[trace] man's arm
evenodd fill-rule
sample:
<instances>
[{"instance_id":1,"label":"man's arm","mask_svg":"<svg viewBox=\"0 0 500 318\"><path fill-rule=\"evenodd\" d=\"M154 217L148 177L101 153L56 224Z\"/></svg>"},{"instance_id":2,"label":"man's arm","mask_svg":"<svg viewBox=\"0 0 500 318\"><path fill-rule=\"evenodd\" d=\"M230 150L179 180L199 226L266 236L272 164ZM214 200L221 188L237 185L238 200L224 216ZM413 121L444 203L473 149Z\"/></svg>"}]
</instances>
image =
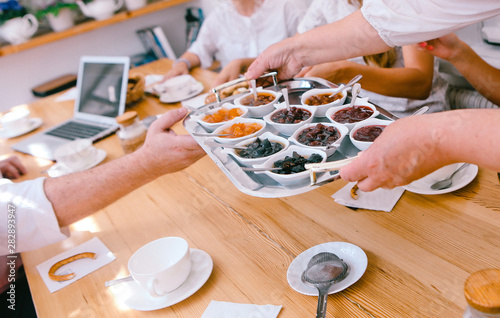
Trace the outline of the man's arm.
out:
<instances>
[{"instance_id":1,"label":"man's arm","mask_svg":"<svg viewBox=\"0 0 500 318\"><path fill-rule=\"evenodd\" d=\"M181 170L195 162L205 154L203 150L190 135L177 135L169 128L187 114L185 108L168 112L163 115L150 126L145 143L140 149L135 152L93 169L56 178L46 179L44 186L45 193L52 205L60 226L66 226L85 217L106 206L143 185L165 174Z\"/></svg>"}]
</instances>

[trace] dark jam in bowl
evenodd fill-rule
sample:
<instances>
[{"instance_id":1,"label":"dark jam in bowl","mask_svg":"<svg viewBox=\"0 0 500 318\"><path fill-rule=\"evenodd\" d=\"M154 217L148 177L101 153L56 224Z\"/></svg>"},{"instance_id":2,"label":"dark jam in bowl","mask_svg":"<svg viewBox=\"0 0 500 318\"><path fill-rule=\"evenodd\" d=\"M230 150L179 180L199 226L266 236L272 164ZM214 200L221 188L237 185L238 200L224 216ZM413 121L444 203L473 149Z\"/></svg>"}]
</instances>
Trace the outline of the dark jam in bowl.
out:
<instances>
[{"instance_id":1,"label":"dark jam in bowl","mask_svg":"<svg viewBox=\"0 0 500 318\"><path fill-rule=\"evenodd\" d=\"M359 141L369 142L373 142L383 131L386 126L387 125L372 125L368 126L362 127L356 130L353 135L353 138Z\"/></svg>"},{"instance_id":2,"label":"dark jam in bowl","mask_svg":"<svg viewBox=\"0 0 500 318\"><path fill-rule=\"evenodd\" d=\"M300 155L294 151L292 156L287 156L283 159L275 162L273 167L282 168L281 170L275 170L272 172L279 174L290 174L297 173L305 171L305 164L310 163L318 163L322 161L323 157L320 155L315 153L307 158Z\"/></svg>"},{"instance_id":3,"label":"dark jam in bowl","mask_svg":"<svg viewBox=\"0 0 500 318\"><path fill-rule=\"evenodd\" d=\"M332 96L332 93L322 93L324 94L319 94L311 96L310 97L306 99L305 104L311 106L316 106L328 104L333 102L343 97L343 93L338 93Z\"/></svg>"},{"instance_id":4,"label":"dark jam in bowl","mask_svg":"<svg viewBox=\"0 0 500 318\"><path fill-rule=\"evenodd\" d=\"M333 114L332 119L336 122L344 124L347 123L353 123L361 121L366 119L373 115L373 111L370 107L364 106L355 106L351 107L345 108Z\"/></svg>"},{"instance_id":5,"label":"dark jam in bowl","mask_svg":"<svg viewBox=\"0 0 500 318\"><path fill-rule=\"evenodd\" d=\"M274 95L270 93L257 93L257 99L255 99L253 94L251 94L241 100L240 103L245 106L260 106L265 105L270 103L275 100L275 95Z\"/></svg>"},{"instance_id":6,"label":"dark jam in bowl","mask_svg":"<svg viewBox=\"0 0 500 318\"><path fill-rule=\"evenodd\" d=\"M300 108L294 107L290 107L290 110L286 109L286 108L275 112L271 117L271 120L276 123L285 124L294 124L299 123L308 119L311 117L311 112L307 110Z\"/></svg>"},{"instance_id":7,"label":"dark jam in bowl","mask_svg":"<svg viewBox=\"0 0 500 318\"><path fill-rule=\"evenodd\" d=\"M260 140L258 137L255 141L248 145L246 149L236 149L235 152L237 155L243 158L261 158L266 157L278 152L285 147L280 143L266 139Z\"/></svg>"},{"instance_id":8,"label":"dark jam in bowl","mask_svg":"<svg viewBox=\"0 0 500 318\"><path fill-rule=\"evenodd\" d=\"M341 135L337 128L331 126L327 126L320 123L316 125L303 130L299 133L297 137L297 141L302 144L309 146L326 146L333 143L339 139Z\"/></svg>"}]
</instances>

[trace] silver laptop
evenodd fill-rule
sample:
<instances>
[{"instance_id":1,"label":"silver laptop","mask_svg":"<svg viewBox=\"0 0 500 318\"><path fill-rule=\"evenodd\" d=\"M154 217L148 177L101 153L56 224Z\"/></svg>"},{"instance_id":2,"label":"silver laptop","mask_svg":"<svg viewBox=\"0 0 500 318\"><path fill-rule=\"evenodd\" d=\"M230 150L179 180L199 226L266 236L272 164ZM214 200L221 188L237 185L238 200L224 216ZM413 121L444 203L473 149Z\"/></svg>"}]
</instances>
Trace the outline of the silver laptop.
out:
<instances>
[{"instance_id":1,"label":"silver laptop","mask_svg":"<svg viewBox=\"0 0 500 318\"><path fill-rule=\"evenodd\" d=\"M115 117L124 113L130 64L130 57L98 56L82 56L80 61L77 79L77 95L75 101L73 118L49 129L29 137L11 146L14 150L45 159L54 160L53 151L63 144L78 138L88 138L94 142L115 132L118 128Z\"/></svg>"}]
</instances>

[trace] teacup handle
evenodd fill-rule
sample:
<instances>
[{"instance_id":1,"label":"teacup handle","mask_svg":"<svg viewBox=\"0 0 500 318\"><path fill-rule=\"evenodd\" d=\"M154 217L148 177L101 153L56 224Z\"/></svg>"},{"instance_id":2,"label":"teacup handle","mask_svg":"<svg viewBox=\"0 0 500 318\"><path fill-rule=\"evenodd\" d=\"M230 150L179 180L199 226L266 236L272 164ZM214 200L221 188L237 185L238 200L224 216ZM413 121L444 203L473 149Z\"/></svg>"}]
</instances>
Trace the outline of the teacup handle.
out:
<instances>
[{"instance_id":1,"label":"teacup handle","mask_svg":"<svg viewBox=\"0 0 500 318\"><path fill-rule=\"evenodd\" d=\"M118 10L123 6L124 2L124 0L117 0L117 2L116 3L113 11L117 11Z\"/></svg>"},{"instance_id":2,"label":"teacup handle","mask_svg":"<svg viewBox=\"0 0 500 318\"><path fill-rule=\"evenodd\" d=\"M165 295L165 293L161 294L157 293L156 289L155 288L155 284L157 281L157 279L152 279L148 281L147 288L149 292L152 297L160 297Z\"/></svg>"},{"instance_id":3,"label":"teacup handle","mask_svg":"<svg viewBox=\"0 0 500 318\"><path fill-rule=\"evenodd\" d=\"M25 24L27 27L24 31L26 36L31 37L37 30L39 25L38 21L34 15L32 14L27 14L23 16L23 20Z\"/></svg>"}]
</instances>

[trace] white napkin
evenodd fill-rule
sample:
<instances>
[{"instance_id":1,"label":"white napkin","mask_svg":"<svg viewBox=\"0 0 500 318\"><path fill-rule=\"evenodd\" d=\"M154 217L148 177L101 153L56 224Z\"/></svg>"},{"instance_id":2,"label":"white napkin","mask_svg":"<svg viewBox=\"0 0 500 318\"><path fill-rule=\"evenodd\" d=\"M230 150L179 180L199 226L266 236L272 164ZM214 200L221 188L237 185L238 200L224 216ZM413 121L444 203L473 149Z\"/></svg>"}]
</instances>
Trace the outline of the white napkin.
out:
<instances>
[{"instance_id":1,"label":"white napkin","mask_svg":"<svg viewBox=\"0 0 500 318\"><path fill-rule=\"evenodd\" d=\"M226 302L216 301L211 301L211 302L203 314L201 318L276 318L281 310L282 306L268 305L263 305L243 304Z\"/></svg>"},{"instance_id":2,"label":"white napkin","mask_svg":"<svg viewBox=\"0 0 500 318\"><path fill-rule=\"evenodd\" d=\"M393 208L405 190L401 187L398 187L391 190L383 189L378 189L371 192L364 192L358 189L356 192L358 196L358 199L353 199L350 192L355 183L356 182L351 182L331 196L336 202L349 207L390 212Z\"/></svg>"},{"instance_id":3,"label":"white napkin","mask_svg":"<svg viewBox=\"0 0 500 318\"><path fill-rule=\"evenodd\" d=\"M52 293L69 285L79 279L89 274L116 259L115 255L96 237L68 251L62 253L40 264L36 267L46 285L51 293ZM50 268L59 261L80 253L84 253L87 252L92 252L96 254L96 259L84 258L80 259L65 265L55 272L56 274L63 275L71 273L75 273L76 275L73 279L65 281L54 281L49 278L48 273Z\"/></svg>"}]
</instances>

